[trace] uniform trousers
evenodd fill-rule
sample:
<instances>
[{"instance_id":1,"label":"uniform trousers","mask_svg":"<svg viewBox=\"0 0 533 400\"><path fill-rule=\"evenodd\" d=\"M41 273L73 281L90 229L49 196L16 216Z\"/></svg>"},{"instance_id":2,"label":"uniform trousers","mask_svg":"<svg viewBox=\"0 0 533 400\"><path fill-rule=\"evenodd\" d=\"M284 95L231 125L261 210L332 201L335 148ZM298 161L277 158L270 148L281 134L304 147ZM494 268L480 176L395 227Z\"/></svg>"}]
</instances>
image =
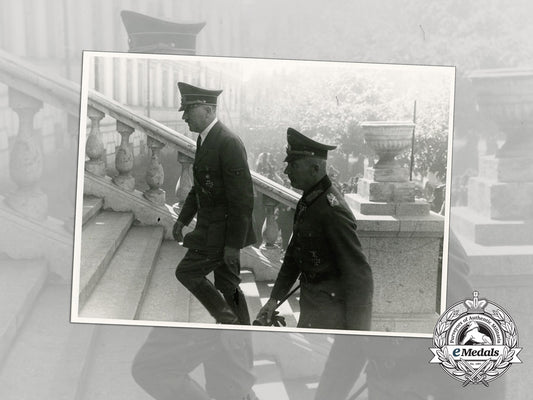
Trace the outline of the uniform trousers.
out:
<instances>
[{"instance_id":1,"label":"uniform trousers","mask_svg":"<svg viewBox=\"0 0 533 400\"><path fill-rule=\"evenodd\" d=\"M240 264L228 265L224 262L222 253L218 253L213 255L199 250L190 249L177 267L175 274L178 280L189 290L196 296L218 322L227 323L233 323L229 314L233 313L238 319L238 324L250 325L250 319L246 301L244 295L239 287L241 281L240 274ZM212 272L214 272L214 284L205 277ZM228 305L231 311L228 312Z\"/></svg>"},{"instance_id":2,"label":"uniform trousers","mask_svg":"<svg viewBox=\"0 0 533 400\"><path fill-rule=\"evenodd\" d=\"M255 379L252 373L253 356L251 332L180 328L154 328L150 333L145 343L134 358L132 369L133 378L142 388L156 400L209 400L213 398L217 400L233 400L242 398L250 391ZM205 388L188 375L203 363L205 378Z\"/></svg>"}]
</instances>

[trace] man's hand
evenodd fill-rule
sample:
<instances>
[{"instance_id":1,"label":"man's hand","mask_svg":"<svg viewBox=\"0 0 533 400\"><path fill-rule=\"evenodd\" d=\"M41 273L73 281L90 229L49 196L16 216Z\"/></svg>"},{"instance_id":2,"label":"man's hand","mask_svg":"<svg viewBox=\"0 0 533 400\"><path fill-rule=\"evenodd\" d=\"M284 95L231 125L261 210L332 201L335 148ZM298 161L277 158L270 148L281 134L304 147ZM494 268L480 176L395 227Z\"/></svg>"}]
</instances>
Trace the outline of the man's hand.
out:
<instances>
[{"instance_id":1,"label":"man's hand","mask_svg":"<svg viewBox=\"0 0 533 400\"><path fill-rule=\"evenodd\" d=\"M270 326L272 322L272 317L276 309L277 305L277 301L274 299L270 298L267 302L260 310L257 315L256 320L259 321L264 321L266 322L266 326Z\"/></svg>"},{"instance_id":2,"label":"man's hand","mask_svg":"<svg viewBox=\"0 0 533 400\"><path fill-rule=\"evenodd\" d=\"M229 266L238 266L240 263L240 249L225 246L224 251L224 263Z\"/></svg>"},{"instance_id":3,"label":"man's hand","mask_svg":"<svg viewBox=\"0 0 533 400\"><path fill-rule=\"evenodd\" d=\"M174 225L172 233L173 237L177 242L182 243L183 241L183 236L182 232L184 225L181 221L176 221Z\"/></svg>"}]
</instances>

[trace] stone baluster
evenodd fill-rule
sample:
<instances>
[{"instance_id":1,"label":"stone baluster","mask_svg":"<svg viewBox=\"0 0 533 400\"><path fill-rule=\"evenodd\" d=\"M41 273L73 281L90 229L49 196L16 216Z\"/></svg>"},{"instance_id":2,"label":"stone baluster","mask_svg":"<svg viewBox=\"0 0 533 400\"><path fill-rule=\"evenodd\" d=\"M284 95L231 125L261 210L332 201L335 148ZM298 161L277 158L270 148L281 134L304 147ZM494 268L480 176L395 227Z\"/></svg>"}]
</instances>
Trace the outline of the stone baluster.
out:
<instances>
[{"instance_id":1,"label":"stone baluster","mask_svg":"<svg viewBox=\"0 0 533 400\"><path fill-rule=\"evenodd\" d=\"M144 192L144 197L146 198L155 204L163 206L166 201L166 193L161 187L164 181L164 170L161 163L160 156L160 151L165 145L158 140L148 137L147 144L151 151L151 159L146 174L146 181L149 187L149 189Z\"/></svg>"},{"instance_id":2,"label":"stone baluster","mask_svg":"<svg viewBox=\"0 0 533 400\"><path fill-rule=\"evenodd\" d=\"M182 153L178 153L177 161L181 164L181 174L176 186L176 192L175 192L179 205L182 205L191 189L193 184L193 180L191 168L192 164L194 160L190 157Z\"/></svg>"},{"instance_id":3,"label":"stone baluster","mask_svg":"<svg viewBox=\"0 0 533 400\"><path fill-rule=\"evenodd\" d=\"M263 196L263 204L265 208L265 220L263 224L262 231L263 242L262 247L267 248L272 248L276 247L276 242L278 238L279 228L274 215L275 209L278 203L274 200L266 196Z\"/></svg>"},{"instance_id":4,"label":"stone baluster","mask_svg":"<svg viewBox=\"0 0 533 400\"><path fill-rule=\"evenodd\" d=\"M41 146L33 128L34 116L43 106L43 102L9 87L9 106L17 113L19 120L19 130L10 155L10 177L17 185L17 189L6 197L6 203L17 211L29 217L42 220L48 216L48 197L39 187L44 165Z\"/></svg>"},{"instance_id":5,"label":"stone baluster","mask_svg":"<svg viewBox=\"0 0 533 400\"><path fill-rule=\"evenodd\" d=\"M65 165L73 169L70 171L76 171L76 167L78 160L79 119L79 115L75 115L67 114L67 143L66 148L69 150L66 155ZM72 232L74 229L75 209L76 191L76 183L77 173L70 173L66 174L64 195L66 199L67 208L72 214L67 215L64 221L64 227L68 232Z\"/></svg>"},{"instance_id":6,"label":"stone baluster","mask_svg":"<svg viewBox=\"0 0 533 400\"><path fill-rule=\"evenodd\" d=\"M104 146L100 126L100 121L104 118L105 114L102 112L91 107L88 107L88 116L91 121L91 130L87 139L86 146L86 155L90 158L85 164L85 170L95 175L101 176L105 176Z\"/></svg>"},{"instance_id":7,"label":"stone baluster","mask_svg":"<svg viewBox=\"0 0 533 400\"><path fill-rule=\"evenodd\" d=\"M130 136L135 129L119 121L117 121L116 126L118 131L121 136L121 144L116 148L115 161L115 166L119 174L113 178L113 182L122 189L129 191L133 191L135 187L135 180L132 174L134 157L132 147L129 141Z\"/></svg>"}]
</instances>

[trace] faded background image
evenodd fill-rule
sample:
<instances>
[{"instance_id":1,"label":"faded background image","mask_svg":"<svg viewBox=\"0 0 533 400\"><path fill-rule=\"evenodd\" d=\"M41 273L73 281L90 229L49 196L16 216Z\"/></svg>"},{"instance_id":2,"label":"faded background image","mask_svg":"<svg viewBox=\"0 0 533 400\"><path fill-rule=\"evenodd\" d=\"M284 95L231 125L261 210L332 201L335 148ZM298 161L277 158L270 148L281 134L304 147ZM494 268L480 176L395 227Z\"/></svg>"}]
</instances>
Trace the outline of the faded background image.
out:
<instances>
[{"instance_id":1,"label":"faded background image","mask_svg":"<svg viewBox=\"0 0 533 400\"><path fill-rule=\"evenodd\" d=\"M287 333L253 333L255 392L263 399L343 399L362 388L360 398L501 398L528 399L532 390L529 349L533 346L531 314L533 280L531 269L533 258L533 189L531 117L533 52L530 2L476 1L332 2L180 1L25 1L3 0L0 6L0 193L2 200L0 207L0 398L5 399L150 399L132 377L132 362L152 328L69 324L75 196L81 50L128 51L127 37L119 15L124 8L175 21L207 23L197 37L197 54L206 55L449 65L457 66L450 224L451 235L448 280L448 305L471 296L472 288L507 310L514 319L520 336L522 365L514 365L488 388L473 384L463 388L436 365L429 365L431 340ZM212 336L213 351L202 355L224 365L224 353L217 348L238 349L241 332L227 332L225 338L216 332ZM211 398L227 399L221 388L227 386L223 374L207 384ZM198 338L198 330L172 328L173 339L181 343ZM207 378L199 367L192 374L202 388ZM248 390L249 380L242 380L242 394ZM338 347L327 359L335 339ZM357 374L366 363L366 374Z\"/></svg>"}]
</instances>

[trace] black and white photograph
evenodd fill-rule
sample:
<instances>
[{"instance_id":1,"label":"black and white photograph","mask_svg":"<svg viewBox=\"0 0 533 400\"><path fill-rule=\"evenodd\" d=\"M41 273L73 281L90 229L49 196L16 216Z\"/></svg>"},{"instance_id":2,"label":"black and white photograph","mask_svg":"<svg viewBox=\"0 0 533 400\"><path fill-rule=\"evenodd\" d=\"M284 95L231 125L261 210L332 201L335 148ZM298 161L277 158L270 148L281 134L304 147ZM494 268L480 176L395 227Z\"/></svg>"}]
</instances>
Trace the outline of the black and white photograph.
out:
<instances>
[{"instance_id":1,"label":"black and white photograph","mask_svg":"<svg viewBox=\"0 0 533 400\"><path fill-rule=\"evenodd\" d=\"M83 53L82 94L72 321L145 324L285 330L309 329L430 335L445 299L447 190L451 151L455 71L453 67L189 56L131 53Z\"/></svg>"},{"instance_id":2,"label":"black and white photograph","mask_svg":"<svg viewBox=\"0 0 533 400\"><path fill-rule=\"evenodd\" d=\"M153 400L471 400L530 399L532 391L533 223L533 4L528 0L402 0L291 0L1 0L0 5L0 399ZM238 152L230 163L248 162L231 170L252 182L253 202L251 216L254 244L244 222L228 234L245 239L217 252L218 264L206 262L206 250L194 248L195 228L207 230L197 209L184 206L194 186L194 164L198 146L202 163L211 160L214 132L222 133ZM372 276L371 314L353 311L348 322L330 306L326 318L310 313L305 290L316 278L306 268L301 282L299 261L326 266L333 258L314 257L305 244L321 250L330 242L316 240L315 227L349 238L338 218L327 227L312 223L327 210L345 213L344 223L355 217L355 234ZM391 186L414 187L414 209L429 210L428 215L393 215L392 202L370 200L391 176L402 178ZM194 294L194 282L185 275L189 250L206 268L192 278L212 282L223 310L216 319ZM392 132L391 122L405 123L401 130L412 140L393 156L383 154L375 130ZM304 198L306 180L325 165L327 190L310 205ZM202 186L215 182L211 162L201 173ZM350 329L297 327L308 323L335 325L341 320ZM235 297L228 298L222 271L231 273ZM204 135L200 118L214 114L217 122ZM243 315L243 296L251 324L233 324ZM446 89L439 71L450 71L452 89ZM99 304L94 300L109 286L114 293ZM291 242L290 229L312 235ZM436 218L433 231L414 221ZM295 173L302 164L312 168L304 176ZM83 263L85 267L85 292L80 290ZM390 176L379 165L393 163ZM444 157L444 138L452 141ZM340 292L328 286L323 295ZM250 210L237 214L245 222ZM368 271L362 262L354 272ZM287 253L304 251L300 259Z\"/></svg>"}]
</instances>

